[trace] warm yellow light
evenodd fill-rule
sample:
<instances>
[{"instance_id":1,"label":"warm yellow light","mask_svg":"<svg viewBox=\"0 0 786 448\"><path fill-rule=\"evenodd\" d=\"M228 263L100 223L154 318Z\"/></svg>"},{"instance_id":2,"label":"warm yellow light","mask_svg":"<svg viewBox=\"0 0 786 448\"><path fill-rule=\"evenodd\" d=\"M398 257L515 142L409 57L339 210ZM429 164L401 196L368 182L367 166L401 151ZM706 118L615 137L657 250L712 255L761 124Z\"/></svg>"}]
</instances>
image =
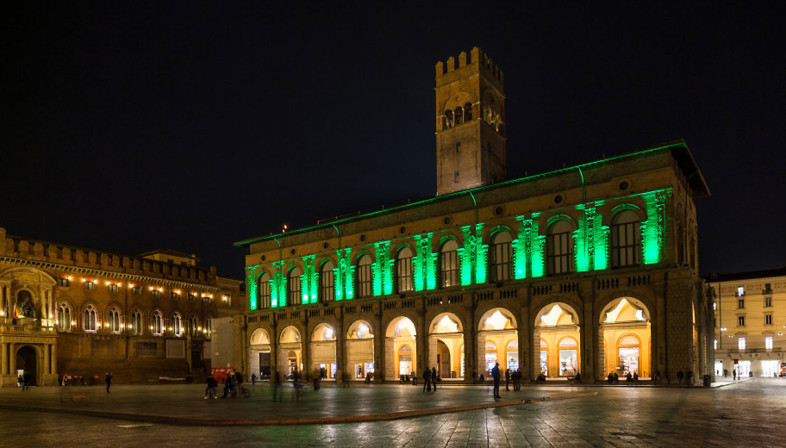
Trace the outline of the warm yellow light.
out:
<instances>
[{"instance_id":1,"label":"warm yellow light","mask_svg":"<svg viewBox=\"0 0 786 448\"><path fill-rule=\"evenodd\" d=\"M105 327L108 328L109 327L109 323L105 323Z\"/></svg>"},{"instance_id":2,"label":"warm yellow light","mask_svg":"<svg viewBox=\"0 0 786 448\"><path fill-rule=\"evenodd\" d=\"M200 327L198 327L198 331L201 331L203 329Z\"/></svg>"},{"instance_id":3,"label":"warm yellow light","mask_svg":"<svg viewBox=\"0 0 786 448\"><path fill-rule=\"evenodd\" d=\"M105 285L109 285L111 283L109 281L105 281Z\"/></svg>"},{"instance_id":4,"label":"warm yellow light","mask_svg":"<svg viewBox=\"0 0 786 448\"><path fill-rule=\"evenodd\" d=\"M71 321L71 324L72 326L75 325L76 322L75 321Z\"/></svg>"},{"instance_id":5,"label":"warm yellow light","mask_svg":"<svg viewBox=\"0 0 786 448\"><path fill-rule=\"evenodd\" d=\"M120 282L118 283L117 284L118 287L122 287L122 283Z\"/></svg>"},{"instance_id":6,"label":"warm yellow light","mask_svg":"<svg viewBox=\"0 0 786 448\"><path fill-rule=\"evenodd\" d=\"M206 334L207 332L207 330L206 329L201 330L204 331L202 332Z\"/></svg>"},{"instance_id":7,"label":"warm yellow light","mask_svg":"<svg viewBox=\"0 0 786 448\"><path fill-rule=\"evenodd\" d=\"M81 282L86 282L86 280L87 279L83 278L82 277Z\"/></svg>"},{"instance_id":8,"label":"warm yellow light","mask_svg":"<svg viewBox=\"0 0 786 448\"><path fill-rule=\"evenodd\" d=\"M128 286L130 288L132 288L136 286L132 283L129 283Z\"/></svg>"},{"instance_id":9,"label":"warm yellow light","mask_svg":"<svg viewBox=\"0 0 786 448\"><path fill-rule=\"evenodd\" d=\"M151 324L150 329L151 330L153 330L153 326Z\"/></svg>"},{"instance_id":10,"label":"warm yellow light","mask_svg":"<svg viewBox=\"0 0 786 448\"><path fill-rule=\"evenodd\" d=\"M151 286L149 288L149 290L153 291L151 290L155 289Z\"/></svg>"},{"instance_id":11,"label":"warm yellow light","mask_svg":"<svg viewBox=\"0 0 786 448\"><path fill-rule=\"evenodd\" d=\"M50 319L54 317L52 314L49 314L49 317Z\"/></svg>"},{"instance_id":12,"label":"warm yellow light","mask_svg":"<svg viewBox=\"0 0 786 448\"><path fill-rule=\"evenodd\" d=\"M0 317L1 317L5 315L4 311L0 310Z\"/></svg>"},{"instance_id":13,"label":"warm yellow light","mask_svg":"<svg viewBox=\"0 0 786 448\"><path fill-rule=\"evenodd\" d=\"M69 281L72 280L72 275L71 277L70 275L66 277Z\"/></svg>"}]
</instances>

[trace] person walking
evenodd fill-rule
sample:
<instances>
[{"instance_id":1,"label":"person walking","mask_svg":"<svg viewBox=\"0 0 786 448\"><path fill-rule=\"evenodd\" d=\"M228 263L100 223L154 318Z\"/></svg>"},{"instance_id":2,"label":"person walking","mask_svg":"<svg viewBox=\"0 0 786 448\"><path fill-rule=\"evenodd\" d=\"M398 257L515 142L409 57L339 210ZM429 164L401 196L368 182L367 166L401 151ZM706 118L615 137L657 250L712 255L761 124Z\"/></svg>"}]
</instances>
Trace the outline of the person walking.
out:
<instances>
[{"instance_id":1,"label":"person walking","mask_svg":"<svg viewBox=\"0 0 786 448\"><path fill-rule=\"evenodd\" d=\"M509 387L511 376L510 369L506 369L505 374L506 387L506 391L509 391Z\"/></svg>"},{"instance_id":2,"label":"person walking","mask_svg":"<svg viewBox=\"0 0 786 448\"><path fill-rule=\"evenodd\" d=\"M437 377L437 373L436 368L433 367L431 373L431 378L433 389L435 392L437 389L437 384L436 386Z\"/></svg>"},{"instance_id":3,"label":"person walking","mask_svg":"<svg viewBox=\"0 0 786 448\"><path fill-rule=\"evenodd\" d=\"M494 384L493 389L494 398L502 398L499 394L499 389L501 380L501 376L499 367L499 363L495 363L495 365L491 372L493 379Z\"/></svg>"},{"instance_id":4,"label":"person walking","mask_svg":"<svg viewBox=\"0 0 786 448\"><path fill-rule=\"evenodd\" d=\"M431 390L431 370L427 368L426 368L424 372L423 377L424 381L423 392L430 392Z\"/></svg>"},{"instance_id":5,"label":"person walking","mask_svg":"<svg viewBox=\"0 0 786 448\"><path fill-rule=\"evenodd\" d=\"M216 380L212 376L208 376L205 382L206 384L205 394L204 399L208 399L210 397L217 399L217 391L216 393L217 384Z\"/></svg>"},{"instance_id":6,"label":"person walking","mask_svg":"<svg viewBox=\"0 0 786 448\"><path fill-rule=\"evenodd\" d=\"M109 371L106 375L105 381L106 383L106 392L110 394L110 390L111 382L113 374L110 372Z\"/></svg>"},{"instance_id":7,"label":"person walking","mask_svg":"<svg viewBox=\"0 0 786 448\"><path fill-rule=\"evenodd\" d=\"M256 378L255 372L254 374L253 372L251 376L252 386L255 386Z\"/></svg>"},{"instance_id":8,"label":"person walking","mask_svg":"<svg viewBox=\"0 0 786 448\"><path fill-rule=\"evenodd\" d=\"M684 374L682 370L680 369L677 373L678 383L679 387L681 387L683 382Z\"/></svg>"},{"instance_id":9,"label":"person walking","mask_svg":"<svg viewBox=\"0 0 786 448\"><path fill-rule=\"evenodd\" d=\"M273 377L273 402L279 401L279 395L281 383L281 378L280 373L279 371L275 371L275 373Z\"/></svg>"}]
</instances>

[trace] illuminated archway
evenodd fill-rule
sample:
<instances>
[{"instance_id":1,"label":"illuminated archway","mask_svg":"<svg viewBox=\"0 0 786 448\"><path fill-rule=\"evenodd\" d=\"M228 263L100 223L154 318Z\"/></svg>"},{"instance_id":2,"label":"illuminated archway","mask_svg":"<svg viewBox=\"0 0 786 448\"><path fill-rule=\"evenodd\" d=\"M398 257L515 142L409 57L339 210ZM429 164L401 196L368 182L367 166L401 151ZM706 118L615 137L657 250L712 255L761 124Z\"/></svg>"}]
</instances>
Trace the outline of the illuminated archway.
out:
<instances>
[{"instance_id":1,"label":"illuminated archway","mask_svg":"<svg viewBox=\"0 0 786 448\"><path fill-rule=\"evenodd\" d=\"M336 336L333 327L325 323L321 323L315 327L312 334L310 346L310 369L314 378L335 379L336 369Z\"/></svg>"},{"instance_id":2,"label":"illuminated archway","mask_svg":"<svg viewBox=\"0 0 786 448\"><path fill-rule=\"evenodd\" d=\"M261 380L269 380L272 373L270 337L266 330L259 328L252 333L250 338L249 349L249 362L250 372L255 375Z\"/></svg>"},{"instance_id":3,"label":"illuminated archway","mask_svg":"<svg viewBox=\"0 0 786 448\"><path fill-rule=\"evenodd\" d=\"M392 359L393 363L386 363L386 368L385 377L388 379L395 379L403 377L412 376L412 371L416 369L416 331L415 326L411 319L402 316L393 319L387 327L385 335L385 350L387 359Z\"/></svg>"},{"instance_id":4,"label":"illuminated archway","mask_svg":"<svg viewBox=\"0 0 786 448\"><path fill-rule=\"evenodd\" d=\"M580 370L580 333L579 314L568 304L561 302L549 304L541 309L536 316L534 324L534 338L535 343L534 350L540 353L540 361L537 366L533 366L533 373L535 377L540 374L544 375L548 378L563 378L575 376Z\"/></svg>"},{"instance_id":5,"label":"illuminated archway","mask_svg":"<svg viewBox=\"0 0 786 448\"><path fill-rule=\"evenodd\" d=\"M519 366L518 349L518 338L517 323L512 313L505 308L493 308L484 313L481 317L478 326L478 347L485 347L480 356L478 363L484 375L489 378L494 364L498 362L502 375L507 370L517 370ZM488 347L494 346L493 350Z\"/></svg>"},{"instance_id":6,"label":"illuminated archway","mask_svg":"<svg viewBox=\"0 0 786 448\"><path fill-rule=\"evenodd\" d=\"M623 378L628 372L637 374L641 377L649 377L651 373L651 326L649 309L640 301L631 297L621 297L612 301L604 307L600 315L601 350L598 377L603 379L610 373L616 373Z\"/></svg>"},{"instance_id":7,"label":"illuminated archway","mask_svg":"<svg viewBox=\"0 0 786 448\"><path fill-rule=\"evenodd\" d=\"M294 326L288 326L282 330L278 346L278 367L280 371L286 379L296 372L302 372L303 367L302 362L302 341L300 333Z\"/></svg>"},{"instance_id":8,"label":"illuminated archway","mask_svg":"<svg viewBox=\"0 0 786 448\"><path fill-rule=\"evenodd\" d=\"M364 379L369 372L373 375L375 367L374 362L374 336L371 325L366 320L356 320L349 328L346 339L347 372L350 376L349 379Z\"/></svg>"},{"instance_id":9,"label":"illuminated archway","mask_svg":"<svg viewBox=\"0 0 786 448\"><path fill-rule=\"evenodd\" d=\"M440 378L444 380L455 379L461 379L463 370L461 356L456 356L459 352L463 344L463 326L460 320L455 314L449 313L443 313L438 315L434 318L429 326L429 335L428 339L429 349L429 357L426 368L436 367Z\"/></svg>"}]
</instances>

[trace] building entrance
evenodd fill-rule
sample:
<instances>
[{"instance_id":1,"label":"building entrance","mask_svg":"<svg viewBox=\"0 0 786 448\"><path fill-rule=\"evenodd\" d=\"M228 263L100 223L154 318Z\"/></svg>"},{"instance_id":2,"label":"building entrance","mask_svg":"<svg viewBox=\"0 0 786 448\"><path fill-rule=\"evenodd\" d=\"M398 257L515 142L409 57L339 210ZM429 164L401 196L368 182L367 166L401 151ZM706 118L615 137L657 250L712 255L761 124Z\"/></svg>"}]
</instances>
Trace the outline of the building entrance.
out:
<instances>
[{"instance_id":1,"label":"building entrance","mask_svg":"<svg viewBox=\"0 0 786 448\"><path fill-rule=\"evenodd\" d=\"M17 358L16 363L18 376L23 376L25 383L31 386L37 386L37 376L36 353L32 347L28 346L23 346L17 353Z\"/></svg>"}]
</instances>

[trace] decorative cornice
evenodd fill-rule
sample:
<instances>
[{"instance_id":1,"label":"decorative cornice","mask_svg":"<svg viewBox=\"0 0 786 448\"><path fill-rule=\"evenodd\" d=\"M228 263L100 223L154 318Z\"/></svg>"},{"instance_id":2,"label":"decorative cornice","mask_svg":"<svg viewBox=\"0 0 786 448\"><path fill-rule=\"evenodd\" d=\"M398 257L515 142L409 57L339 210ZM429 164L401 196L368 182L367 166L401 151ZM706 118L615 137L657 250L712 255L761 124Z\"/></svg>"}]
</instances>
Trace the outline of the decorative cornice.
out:
<instances>
[{"instance_id":1,"label":"decorative cornice","mask_svg":"<svg viewBox=\"0 0 786 448\"><path fill-rule=\"evenodd\" d=\"M140 282L157 284L188 290L195 290L218 293L223 289L216 286L165 279L143 275L133 274L90 268L53 263L49 262L4 256L0 256L0 263L5 263L16 265L33 267L46 270L47 269L56 270L69 273L92 276L97 276L122 280L126 282Z\"/></svg>"}]
</instances>

